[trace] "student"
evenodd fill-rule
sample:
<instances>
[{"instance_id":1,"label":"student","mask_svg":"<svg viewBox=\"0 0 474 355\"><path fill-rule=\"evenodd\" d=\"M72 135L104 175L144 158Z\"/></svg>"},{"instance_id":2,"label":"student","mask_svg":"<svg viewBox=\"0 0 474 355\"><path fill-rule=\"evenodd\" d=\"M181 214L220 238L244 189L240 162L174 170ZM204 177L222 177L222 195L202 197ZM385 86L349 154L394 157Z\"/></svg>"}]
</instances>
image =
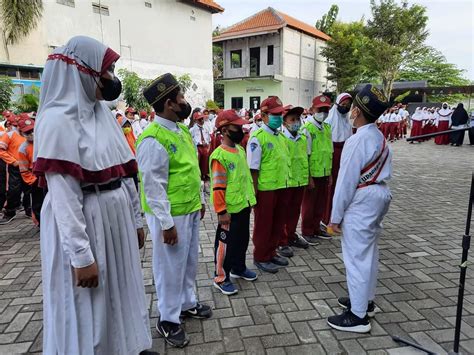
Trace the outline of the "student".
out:
<instances>
[{"instance_id":1,"label":"student","mask_svg":"<svg viewBox=\"0 0 474 355\"><path fill-rule=\"evenodd\" d=\"M191 135L194 143L197 148L199 165L200 171L201 179L204 183L204 187L206 192L208 192L209 170L209 152L211 141L211 136L210 132L208 128L204 123L205 115L199 112L193 113L193 118L195 125L189 129Z\"/></svg>"},{"instance_id":2,"label":"student","mask_svg":"<svg viewBox=\"0 0 474 355\"><path fill-rule=\"evenodd\" d=\"M288 106L284 116L282 131L287 143L290 160L290 173L288 183L288 194L287 211L285 217L285 225L283 237L280 241L279 247L277 253L284 257L293 257L293 252L292 247L307 249L309 245L304 238L297 234L296 230L301 210L301 205L305 188L308 184L309 178L307 147L306 137L300 133L301 123L301 116L304 110L302 107L296 107Z\"/></svg>"},{"instance_id":3,"label":"student","mask_svg":"<svg viewBox=\"0 0 474 355\"><path fill-rule=\"evenodd\" d=\"M173 347L185 347L190 340L181 325L180 316L196 318L209 318L212 314L211 308L198 302L194 288L198 265L200 219L204 217L205 209L204 200L201 191L200 173L196 150L187 127L177 121L189 116L191 108L174 76L168 73L157 78L145 89L143 94L156 113L155 121L148 126L137 141L137 156L141 180L140 184L142 205L150 231L153 243L153 271L158 300L158 307L160 318L156 326L158 333Z\"/></svg>"},{"instance_id":4,"label":"student","mask_svg":"<svg viewBox=\"0 0 474 355\"><path fill-rule=\"evenodd\" d=\"M288 150L284 136L279 130L282 124L283 119L282 115L285 110L279 98L274 95L262 101L260 106L262 119L264 124L252 134L248 144L247 157L253 180L257 198L257 204L254 209L255 218L253 235L254 251L254 263L262 271L272 273L278 272L279 268L287 266L289 262L286 258L277 255L276 251L283 236L284 231L285 217L287 211L288 195L287 190L290 164Z\"/></svg>"},{"instance_id":5,"label":"student","mask_svg":"<svg viewBox=\"0 0 474 355\"><path fill-rule=\"evenodd\" d=\"M339 298L339 304L347 310L340 315L328 317L328 324L337 330L362 333L370 332L371 326L368 316L373 316L375 309L374 301L377 281L378 263L378 242L381 232L381 222L389 208L391 197L390 190L386 183L392 175L391 151L385 139L374 123L387 107L388 103L383 94L369 83L356 95L351 112L351 118L358 131L347 140L342 153L341 166L334 196L330 227L337 233L342 232L342 249L349 294L349 298L345 297Z\"/></svg>"},{"instance_id":6,"label":"student","mask_svg":"<svg viewBox=\"0 0 474 355\"><path fill-rule=\"evenodd\" d=\"M246 267L245 258L249 242L250 209L256 202L253 182L247 162L244 149L239 145L244 137L242 126L248 122L237 115L234 110L226 110L218 114L215 128L222 133L222 143L212 154L210 158L212 201L218 217L218 227L216 231L215 246L215 264L216 268L214 282L214 286L227 296L239 292L229 278L242 278L249 281L257 280L257 274Z\"/></svg>"},{"instance_id":7,"label":"student","mask_svg":"<svg viewBox=\"0 0 474 355\"><path fill-rule=\"evenodd\" d=\"M117 116L117 121L120 126L132 153L135 157L136 153L136 147L135 149L136 142L136 138L134 135L132 127L130 121L122 116L119 112L115 115Z\"/></svg>"},{"instance_id":8,"label":"student","mask_svg":"<svg viewBox=\"0 0 474 355\"><path fill-rule=\"evenodd\" d=\"M321 224L328 208L329 188L331 181L333 149L331 126L323 121L327 118L331 102L329 98L323 95L319 95L313 99L313 104L309 111L312 115L304 126L303 131L307 140L307 152L309 156L309 166L310 180L308 185L305 190L302 205L302 235L310 245L315 245L319 244L317 239L331 239L331 235L321 230Z\"/></svg>"}]
</instances>

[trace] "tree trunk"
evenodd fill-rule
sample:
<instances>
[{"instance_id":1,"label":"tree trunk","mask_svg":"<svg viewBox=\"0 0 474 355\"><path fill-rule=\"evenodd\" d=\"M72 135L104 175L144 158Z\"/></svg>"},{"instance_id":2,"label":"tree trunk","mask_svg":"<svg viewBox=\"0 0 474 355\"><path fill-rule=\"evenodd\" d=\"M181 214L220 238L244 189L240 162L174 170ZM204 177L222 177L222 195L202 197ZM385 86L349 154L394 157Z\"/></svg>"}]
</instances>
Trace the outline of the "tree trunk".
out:
<instances>
[{"instance_id":1,"label":"tree trunk","mask_svg":"<svg viewBox=\"0 0 474 355\"><path fill-rule=\"evenodd\" d=\"M2 29L2 40L6 56L7 62L10 63L10 58L8 46L5 35L5 33Z\"/></svg>"},{"instance_id":2,"label":"tree trunk","mask_svg":"<svg viewBox=\"0 0 474 355\"><path fill-rule=\"evenodd\" d=\"M383 88L383 92L389 102L390 102L390 98L393 85L393 79L391 78L385 78L382 80Z\"/></svg>"}]
</instances>

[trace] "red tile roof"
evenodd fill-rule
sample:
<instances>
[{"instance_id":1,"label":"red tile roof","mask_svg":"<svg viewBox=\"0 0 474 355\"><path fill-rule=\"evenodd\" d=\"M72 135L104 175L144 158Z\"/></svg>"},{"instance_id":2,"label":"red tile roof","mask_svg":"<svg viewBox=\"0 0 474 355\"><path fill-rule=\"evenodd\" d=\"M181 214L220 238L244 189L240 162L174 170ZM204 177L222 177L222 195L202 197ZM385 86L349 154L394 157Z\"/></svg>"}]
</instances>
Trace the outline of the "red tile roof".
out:
<instances>
[{"instance_id":1,"label":"red tile roof","mask_svg":"<svg viewBox=\"0 0 474 355\"><path fill-rule=\"evenodd\" d=\"M185 0L189 3L195 4L195 5L206 9L212 12L212 13L216 13L223 12L224 8L222 7L214 1L212 0Z\"/></svg>"},{"instance_id":2,"label":"red tile roof","mask_svg":"<svg viewBox=\"0 0 474 355\"><path fill-rule=\"evenodd\" d=\"M245 35L277 30L287 26L317 38L325 40L329 40L331 38L326 34L312 26L274 9L269 7L246 19L223 30L219 36L214 37L213 41L220 41L228 38L241 37Z\"/></svg>"}]
</instances>

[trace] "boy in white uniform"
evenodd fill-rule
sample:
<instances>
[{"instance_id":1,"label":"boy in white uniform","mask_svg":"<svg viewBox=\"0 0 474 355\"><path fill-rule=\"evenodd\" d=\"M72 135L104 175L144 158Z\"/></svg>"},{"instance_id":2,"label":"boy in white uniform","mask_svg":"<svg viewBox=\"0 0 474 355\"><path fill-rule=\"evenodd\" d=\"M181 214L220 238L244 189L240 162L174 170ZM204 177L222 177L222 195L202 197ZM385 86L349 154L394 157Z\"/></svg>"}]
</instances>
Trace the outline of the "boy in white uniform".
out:
<instances>
[{"instance_id":1,"label":"boy in white uniform","mask_svg":"<svg viewBox=\"0 0 474 355\"><path fill-rule=\"evenodd\" d=\"M392 170L390 149L383 136L374 123L387 107L388 103L383 94L376 88L369 84L358 93L354 101L350 117L357 132L346 141L342 153L341 164L334 197L330 228L337 233L343 232L342 246L349 296L339 298L339 304L346 310L343 314L329 317L328 324L337 330L364 333L369 332L371 328L368 316L373 316L378 267L378 239L381 233L381 222L388 210L391 199L391 193L385 182L391 178Z\"/></svg>"}]
</instances>

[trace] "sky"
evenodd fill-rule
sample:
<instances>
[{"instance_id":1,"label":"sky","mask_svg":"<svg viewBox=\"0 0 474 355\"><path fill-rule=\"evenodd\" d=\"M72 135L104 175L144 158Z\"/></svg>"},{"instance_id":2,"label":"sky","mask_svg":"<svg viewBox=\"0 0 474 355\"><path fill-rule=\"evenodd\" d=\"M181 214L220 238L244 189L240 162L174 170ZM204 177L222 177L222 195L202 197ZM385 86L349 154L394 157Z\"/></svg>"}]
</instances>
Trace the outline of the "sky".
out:
<instances>
[{"instance_id":1,"label":"sky","mask_svg":"<svg viewBox=\"0 0 474 355\"><path fill-rule=\"evenodd\" d=\"M411 0L409 4L416 3L427 7L429 37L426 43L442 52L445 56L448 62L455 64L461 69L465 70L464 77L474 81L474 0ZM213 27L219 25L224 28L242 20L270 6L302 21L312 25L326 13L332 4L337 4L339 8L338 20L345 22L359 20L363 15L366 19L370 17L370 0L333 0L327 1L315 0L214 0L225 8L225 12L213 16Z\"/></svg>"}]
</instances>

